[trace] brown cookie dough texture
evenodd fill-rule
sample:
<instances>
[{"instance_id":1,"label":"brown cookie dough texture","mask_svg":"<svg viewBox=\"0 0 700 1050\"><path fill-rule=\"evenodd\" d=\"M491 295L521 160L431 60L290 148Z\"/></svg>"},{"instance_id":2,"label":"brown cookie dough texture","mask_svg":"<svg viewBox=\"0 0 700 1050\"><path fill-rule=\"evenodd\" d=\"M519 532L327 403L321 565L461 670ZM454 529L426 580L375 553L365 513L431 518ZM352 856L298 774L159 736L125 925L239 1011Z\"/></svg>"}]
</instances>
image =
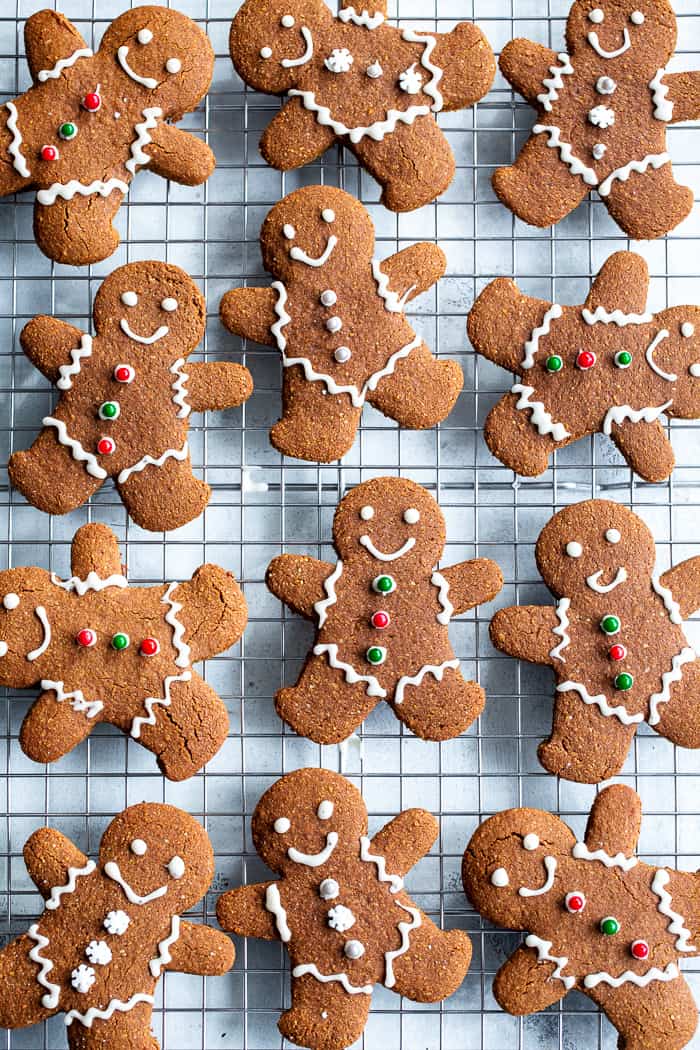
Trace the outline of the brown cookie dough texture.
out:
<instances>
[{"instance_id":1,"label":"brown cookie dough texture","mask_svg":"<svg viewBox=\"0 0 700 1050\"><path fill-rule=\"evenodd\" d=\"M253 381L247 369L235 363L185 363L204 335L206 316L205 300L191 278L178 267L158 262L138 262L118 268L102 283L94 303L95 337L57 319L41 315L26 324L20 339L26 356L61 393L53 414L43 418L44 429L30 450L14 453L8 462L11 481L34 506L49 513L64 514L80 506L111 476L131 517L143 528L157 531L177 528L196 518L207 507L211 488L193 475L187 438L190 413L238 406L250 396Z\"/></svg>"},{"instance_id":2,"label":"brown cookie dough texture","mask_svg":"<svg viewBox=\"0 0 700 1050\"><path fill-rule=\"evenodd\" d=\"M314 161L338 140L352 150L361 165L382 185L382 204L396 212L412 210L432 201L448 187L455 173L454 154L434 118L438 112L465 109L487 94L495 75L494 55L483 33L473 23L463 22L447 33L428 33L386 24L387 2L375 0L360 10L343 2L336 18L321 0L247 0L233 19L229 46L236 71L254 90L290 98L264 131L260 145L262 155L271 166L286 171Z\"/></svg>"},{"instance_id":3,"label":"brown cookie dough texture","mask_svg":"<svg viewBox=\"0 0 700 1050\"><path fill-rule=\"evenodd\" d=\"M502 575L496 563L482 557L435 571L434 566L443 553L446 536L444 517L432 496L414 481L382 476L357 486L338 504L333 525L333 541L339 556L336 565L305 556L283 554L271 561L266 578L269 589L292 610L317 623L317 636L295 687L281 689L275 697L278 713L296 732L320 743L336 743L350 736L382 698L391 705L397 717L418 736L431 740L445 740L459 735L481 713L485 694L477 683L464 680L448 636L449 619L491 599L502 589Z\"/></svg>"},{"instance_id":4,"label":"brown cookie dough texture","mask_svg":"<svg viewBox=\"0 0 700 1050\"><path fill-rule=\"evenodd\" d=\"M75 535L72 546L72 577L66 581L37 567L8 569L0 574L0 685L26 689L40 682L42 691L21 727L20 743L27 756L38 762L54 762L82 741L100 721L113 724L154 753L162 772L171 780L183 780L195 774L220 748L228 732L228 714L220 697L191 669L194 663L221 653L241 637L247 618L246 602L232 574L213 564L202 565L188 582L130 588L122 571L117 539L107 526L95 523L83 526Z\"/></svg>"},{"instance_id":5,"label":"brown cookie dough texture","mask_svg":"<svg viewBox=\"0 0 700 1050\"><path fill-rule=\"evenodd\" d=\"M261 797L252 819L252 836L260 857L280 879L232 890L219 897L216 914L223 928L244 936L283 941L287 948L292 968L292 1007L281 1016L279 1030L289 1041L312 1050L342 1050L361 1037L369 1012L373 986L379 983L416 1002L437 1002L454 993L465 977L472 954L468 935L460 930L441 931L404 891L404 876L431 848L440 830L434 817L423 809L404 810L371 839L367 836L367 811L361 795L351 783L337 773L318 769L301 769L282 778Z\"/></svg>"},{"instance_id":6,"label":"brown cookie dough texture","mask_svg":"<svg viewBox=\"0 0 700 1050\"><path fill-rule=\"evenodd\" d=\"M591 500L568 507L555 515L542 531L536 545L536 563L545 582L558 601L556 606L516 606L497 611L489 629L494 646L515 657L551 667L557 680L552 735L539 749L540 761L547 770L569 780L595 784L621 771L638 725L645 720L658 734L683 747L700 748L700 664L682 629L683 620L700 608L700 557L690 558L659 576L654 573L655 551L653 536L643 521L628 509L611 501Z\"/></svg>"},{"instance_id":7,"label":"brown cookie dough texture","mask_svg":"<svg viewBox=\"0 0 700 1050\"><path fill-rule=\"evenodd\" d=\"M120 238L112 222L136 172L143 167L185 185L199 185L211 175L216 161L206 143L164 121L176 121L195 108L207 91L213 74L214 52L204 32L186 16L160 6L143 6L124 13L109 26L95 55L72 23L57 11L43 10L29 17L25 26L25 49L34 86L0 108L0 196L35 188L34 231L39 248L50 258L70 265L84 265L105 259L116 250Z\"/></svg>"},{"instance_id":8,"label":"brown cookie dough texture","mask_svg":"<svg viewBox=\"0 0 700 1050\"><path fill-rule=\"evenodd\" d=\"M649 277L646 261L632 252L619 252L607 259L582 307L560 306L524 295L510 279L500 278L490 284L477 299L468 318L468 336L477 352L519 377L511 389L490 411L484 426L484 437L493 455L518 474L532 477L546 471L552 452L597 431L609 436L632 469L648 481L660 481L671 475L675 457L660 417L700 419L700 307L680 305L653 315L647 308Z\"/></svg>"},{"instance_id":9,"label":"brown cookie dough texture","mask_svg":"<svg viewBox=\"0 0 700 1050\"><path fill-rule=\"evenodd\" d=\"M51 828L41 828L28 839L23 854L29 875L46 902L44 911L25 933L0 952L0 1027L14 1029L40 1023L59 1013L64 1013L70 1050L159 1050L150 1027L156 986L163 971L205 975L222 975L232 966L235 952L229 938L216 929L179 918L205 895L214 874L214 856L208 836L199 823L183 811L169 805L144 803L130 807L114 818L103 835L97 862L88 859L66 836Z\"/></svg>"},{"instance_id":10,"label":"brown cookie dough texture","mask_svg":"<svg viewBox=\"0 0 700 1050\"><path fill-rule=\"evenodd\" d=\"M260 238L264 265L275 279L269 288L238 288L226 294L221 301L221 321L233 333L279 349L284 367L283 417L271 430L271 442L283 454L313 461L329 462L341 457L352 447L365 401L405 427L423 429L442 421L453 408L464 381L457 361L437 361L403 315L404 304L431 287L445 271L445 255L434 243L415 244L383 260L374 257L374 228L368 212L354 197L334 187L313 186L294 191L275 206L264 221Z\"/></svg>"},{"instance_id":11,"label":"brown cookie dough texture","mask_svg":"<svg viewBox=\"0 0 700 1050\"><path fill-rule=\"evenodd\" d=\"M475 832L465 852L462 869L465 892L481 915L495 924L529 934L496 974L493 991L500 1006L513 1015L530 1015L557 1003L572 989L583 993L601 1008L618 1031L620 1050L679 1050L687 1045L696 1029L698 1010L678 964L685 958L696 956L700 948L700 887L697 874L647 864L634 856L641 825L641 800L631 788L619 784L604 789L594 801L583 842L560 819L540 810L523 808L504 811L485 821Z\"/></svg>"},{"instance_id":12,"label":"brown cookie dough texture","mask_svg":"<svg viewBox=\"0 0 700 1050\"><path fill-rule=\"evenodd\" d=\"M633 239L659 238L679 224L692 210L693 192L675 181L666 140L667 125L700 118L700 72L667 73L665 69L676 47L676 17L668 0L578 0L571 6L566 29L567 52L560 53L525 39L512 40L504 49L499 60L500 70L513 87L538 113L530 136L513 166L496 169L492 184L500 200L523 221L539 227L551 226L570 214L594 187L616 223Z\"/></svg>"}]
</instances>

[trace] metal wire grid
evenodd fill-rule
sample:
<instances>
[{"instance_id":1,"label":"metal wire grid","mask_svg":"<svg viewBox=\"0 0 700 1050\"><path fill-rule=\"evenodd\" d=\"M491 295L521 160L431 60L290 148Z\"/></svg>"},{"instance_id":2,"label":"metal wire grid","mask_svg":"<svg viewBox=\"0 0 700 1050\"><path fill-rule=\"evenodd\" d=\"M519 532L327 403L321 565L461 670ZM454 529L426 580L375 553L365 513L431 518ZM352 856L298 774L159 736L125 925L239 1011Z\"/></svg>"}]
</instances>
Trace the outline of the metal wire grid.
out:
<instances>
[{"instance_id":1,"label":"metal wire grid","mask_svg":"<svg viewBox=\"0 0 700 1050\"><path fill-rule=\"evenodd\" d=\"M119 216L123 245L105 264L78 271L48 263L32 243L30 196L0 202L0 386L4 396L0 416L0 567L36 563L66 575L71 535L84 520L105 520L120 536L133 582L184 577L206 559L232 569L243 583L251 614L245 638L234 650L206 665L206 677L227 701L231 716L230 739L205 772L181 785L170 784L155 772L152 757L106 726L63 760L45 769L23 757L17 732L33 695L12 692L0 707L0 806L0 916L5 940L23 931L40 904L22 863L22 843L41 824L56 826L93 854L105 825L123 806L143 799L171 801L204 820L217 853L217 878L198 916L211 922L218 891L265 876L249 839L249 817L262 790L282 773L306 764L343 768L363 790L374 830L407 805L423 805L439 815L442 831L436 849L410 873L408 889L443 925L469 929L475 946L472 968L462 988L442 1006L414 1005L378 988L362 1045L368 1050L432 1050L614 1047L617 1036L585 998L574 994L548 1012L521 1021L500 1013L491 995L492 975L520 938L491 928L470 910L461 891L458 868L466 841L481 819L508 805L529 804L557 811L581 833L595 789L558 781L541 770L535 752L551 721L551 675L496 654L488 642L487 621L499 605L549 599L534 567L533 542L552 512L569 502L601 494L631 505L652 526L658 541L660 569L696 552L695 510L700 503L700 446L694 424L675 423L671 431L679 465L669 483L651 486L637 482L605 439L583 441L558 455L545 477L520 484L488 455L480 432L484 416L509 381L504 372L474 357L466 345L463 322L476 293L497 274L514 275L526 292L579 303L606 255L628 244L598 201L588 201L554 230L535 231L515 221L495 200L489 184L492 168L510 160L531 123L531 113L500 79L478 109L441 118L459 163L453 187L434 205L398 218L377 205L377 186L340 149L286 178L264 166L257 151L258 137L278 103L245 90L233 72L226 47L232 8L227 0L183 0L177 6L204 25L218 53L213 89L186 126L205 135L217 154L218 169L205 187L187 190L140 173ZM186 268L208 296L209 320L203 359L236 356L252 370L257 390L242 410L196 418L191 433L193 458L215 494L203 518L167 536L147 534L129 523L111 488L65 519L51 519L25 504L7 485L6 457L30 442L54 396L21 354L17 336L29 316L46 311L88 328L93 297L101 279L117 265L140 258L164 258ZM399 472L429 486L443 507L449 525L445 564L480 554L497 559L507 583L497 601L455 621L450 632L467 674L477 676L489 695L485 713L465 736L440 745L419 741L403 731L384 705L374 712L349 748L318 747L282 728L271 703L275 689L294 679L312 636L309 626L283 613L262 582L267 562L282 549L333 557L328 544L333 509L346 488L373 475ZM318 466L279 459L266 436L279 411L280 368L276 353L251 345L239 347L217 322L218 298L233 284L265 282L257 242L259 225L270 206L297 185L319 182L340 185L361 198L373 214L382 257L417 239L438 239L449 257L448 276L416 306L415 327L441 354L461 359L466 389L447 423L428 433L402 432L367 406L358 444L342 465ZM281 946L251 941L239 943L235 969L218 980L167 974L159 991L153 1027L165 1050L266 1050L283 1046L275 1022L290 993ZM692 869L700 865L698 802L700 755L677 750L644 728L638 734L623 777L641 792L646 808L641 850L646 859ZM433 0L433 7L402 0L394 13L417 28L446 28L462 17L478 19L496 50L517 34L560 48L568 0ZM669 239L639 246L654 274L651 306L700 301L700 208ZM0 9L0 94L8 99L28 85L22 38L23 20L42 5L15 0ZM93 45L124 5L117 0L74 0L61 6ZM671 128L668 138L679 177L700 195L699 127ZM677 0L680 45L672 69L697 68L700 55L699 0ZM46 1025L3 1035L7 1048L63 1048L66 1030L60 1017ZM700 977L692 959L684 971L699 994Z\"/></svg>"}]
</instances>

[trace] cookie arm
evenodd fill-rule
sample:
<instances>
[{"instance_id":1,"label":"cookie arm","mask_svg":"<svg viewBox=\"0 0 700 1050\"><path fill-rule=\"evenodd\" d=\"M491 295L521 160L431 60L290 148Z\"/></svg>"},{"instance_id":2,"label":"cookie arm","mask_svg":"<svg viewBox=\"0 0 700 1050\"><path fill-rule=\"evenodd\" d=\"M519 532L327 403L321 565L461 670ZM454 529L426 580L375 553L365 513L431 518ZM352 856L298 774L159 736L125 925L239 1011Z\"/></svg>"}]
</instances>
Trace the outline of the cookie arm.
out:
<instances>
[{"instance_id":1,"label":"cookie arm","mask_svg":"<svg viewBox=\"0 0 700 1050\"><path fill-rule=\"evenodd\" d=\"M650 423L642 421L636 422L626 420L621 423L612 422L610 436L632 470L647 481L656 482L665 480L672 472L675 462L673 448L660 421L656 420Z\"/></svg>"},{"instance_id":2,"label":"cookie arm","mask_svg":"<svg viewBox=\"0 0 700 1050\"><path fill-rule=\"evenodd\" d=\"M304 555L284 554L273 559L266 572L266 583L270 591L293 611L308 619L314 619L317 615L315 605L329 595L324 585L336 567L330 563Z\"/></svg>"},{"instance_id":3,"label":"cookie arm","mask_svg":"<svg viewBox=\"0 0 700 1050\"><path fill-rule=\"evenodd\" d=\"M440 571L449 584L448 598L453 607L453 615L459 615L484 602L490 601L501 591L503 584L503 576L497 563L488 558L479 558L462 562Z\"/></svg>"},{"instance_id":4,"label":"cookie arm","mask_svg":"<svg viewBox=\"0 0 700 1050\"><path fill-rule=\"evenodd\" d=\"M619 309L624 313L644 313L647 305L649 284L649 274L647 262L639 255L633 252L624 251L615 253L608 258L592 284L585 306L589 311L595 311L598 306L610 312Z\"/></svg>"},{"instance_id":5,"label":"cookie arm","mask_svg":"<svg viewBox=\"0 0 700 1050\"><path fill-rule=\"evenodd\" d=\"M149 169L162 177L186 186L196 186L205 182L213 172L216 164L214 154L208 145L196 136L173 125L160 122L151 133L151 143L144 149L150 158Z\"/></svg>"},{"instance_id":6,"label":"cookie arm","mask_svg":"<svg viewBox=\"0 0 700 1050\"><path fill-rule=\"evenodd\" d=\"M71 361L71 351L80 348L84 333L72 325L51 316L40 315L29 321L24 327L20 335L20 343L25 354L35 367L50 381L55 384L59 378L59 369L61 365L68 365Z\"/></svg>"},{"instance_id":7,"label":"cookie arm","mask_svg":"<svg viewBox=\"0 0 700 1050\"><path fill-rule=\"evenodd\" d=\"M223 296L220 306L220 316L222 324L235 335L269 346L277 346L276 340L271 330L273 325L278 319L274 309L277 299L275 289L271 287L247 287L233 289Z\"/></svg>"},{"instance_id":8,"label":"cookie arm","mask_svg":"<svg viewBox=\"0 0 700 1050\"><path fill-rule=\"evenodd\" d=\"M664 75L663 82L668 88L667 100L673 104L673 110L670 123L674 124L680 122L700 119L700 71L688 71Z\"/></svg>"},{"instance_id":9,"label":"cookie arm","mask_svg":"<svg viewBox=\"0 0 700 1050\"><path fill-rule=\"evenodd\" d=\"M185 368L188 375L187 386L187 398L193 412L203 412L209 410L221 410L238 407L249 398L253 390L253 381L249 370L240 364L229 362L207 362L205 363L186 364Z\"/></svg>"},{"instance_id":10,"label":"cookie arm","mask_svg":"<svg viewBox=\"0 0 700 1050\"><path fill-rule=\"evenodd\" d=\"M277 940L279 936L274 916L265 906L265 897L268 886L272 884L272 881L240 887L226 892L219 897L217 904L217 916L219 923L223 929L241 936L252 937L268 940Z\"/></svg>"},{"instance_id":11,"label":"cookie arm","mask_svg":"<svg viewBox=\"0 0 700 1050\"><path fill-rule=\"evenodd\" d=\"M498 278L487 286L475 302L468 316L467 331L471 343L478 353L509 371L522 373L521 365L525 352L525 344L531 337L534 329L541 324L552 304L524 295L512 280L505 278Z\"/></svg>"},{"instance_id":12,"label":"cookie arm","mask_svg":"<svg viewBox=\"0 0 700 1050\"><path fill-rule=\"evenodd\" d=\"M603 789L598 795L593 803L587 825L584 841L590 851L601 849L613 856L619 852L630 858L634 854L640 833L642 814L640 798L634 790L621 783Z\"/></svg>"},{"instance_id":13,"label":"cookie arm","mask_svg":"<svg viewBox=\"0 0 700 1050\"><path fill-rule=\"evenodd\" d=\"M550 75L550 66L560 66L556 52L539 44L523 38L516 38L508 43L502 50L499 60L499 70L517 92L534 107L538 107L538 95L546 95L547 89L544 85L544 79Z\"/></svg>"},{"instance_id":14,"label":"cookie arm","mask_svg":"<svg viewBox=\"0 0 700 1050\"><path fill-rule=\"evenodd\" d=\"M45 899L49 898L54 887L65 886L69 879L69 868L83 869L89 860L69 839L55 829L43 827L36 830L26 842L23 852L24 860L29 875L39 891Z\"/></svg>"},{"instance_id":15,"label":"cookie arm","mask_svg":"<svg viewBox=\"0 0 700 1050\"><path fill-rule=\"evenodd\" d=\"M408 247L388 257L380 263L379 269L388 279L388 288L406 301L410 301L430 288L445 274L447 262L444 252L435 244L423 242Z\"/></svg>"},{"instance_id":16,"label":"cookie arm","mask_svg":"<svg viewBox=\"0 0 700 1050\"><path fill-rule=\"evenodd\" d=\"M563 981L551 979L557 964L550 962L539 962L536 949L523 946L519 947L501 967L494 978L493 991L496 1000L503 1010L512 1015L519 1016L528 1015L541 1011L557 1002L566 995L567 990Z\"/></svg>"},{"instance_id":17,"label":"cookie arm","mask_svg":"<svg viewBox=\"0 0 700 1050\"><path fill-rule=\"evenodd\" d=\"M300 97L292 97L275 115L261 136L260 145L260 152L267 163L276 170L288 171L311 163L332 146L336 138L335 132L330 128L318 122L315 113L305 108Z\"/></svg>"},{"instance_id":18,"label":"cookie arm","mask_svg":"<svg viewBox=\"0 0 700 1050\"><path fill-rule=\"evenodd\" d=\"M491 641L496 648L515 658L534 663L555 666L557 661L550 653L562 639L552 632L559 625L555 609L549 606L513 606L498 611L492 619L489 630Z\"/></svg>"},{"instance_id":19,"label":"cookie arm","mask_svg":"<svg viewBox=\"0 0 700 1050\"><path fill-rule=\"evenodd\" d=\"M210 926L188 922L183 920L180 924L179 938L169 950L172 959L163 968L169 971L207 976L217 976L226 973L233 965L235 958L234 945L228 936Z\"/></svg>"},{"instance_id":20,"label":"cookie arm","mask_svg":"<svg viewBox=\"0 0 700 1050\"><path fill-rule=\"evenodd\" d=\"M247 603L233 574L214 564L205 564L197 569L190 580L179 585L171 594L171 598L183 607L177 613L177 618L185 628L184 641L190 648L189 660L193 663L217 655L239 640L247 623Z\"/></svg>"},{"instance_id":21,"label":"cookie arm","mask_svg":"<svg viewBox=\"0 0 700 1050\"><path fill-rule=\"evenodd\" d=\"M67 59L77 51L87 47L86 42L74 25L63 15L56 11L45 9L34 14L27 20L24 31L26 58L32 78L35 83L39 82L39 72L51 70L60 59Z\"/></svg>"},{"instance_id":22,"label":"cookie arm","mask_svg":"<svg viewBox=\"0 0 700 1050\"><path fill-rule=\"evenodd\" d=\"M386 825L372 838L369 848L370 854L385 858L387 873L403 876L429 852L438 836L439 828L437 821L429 812L416 808L401 812Z\"/></svg>"},{"instance_id":23,"label":"cookie arm","mask_svg":"<svg viewBox=\"0 0 700 1050\"><path fill-rule=\"evenodd\" d=\"M660 583L671 590L674 599L680 607L680 615L685 619L700 609L700 556L695 556L680 563L660 576Z\"/></svg>"}]
</instances>

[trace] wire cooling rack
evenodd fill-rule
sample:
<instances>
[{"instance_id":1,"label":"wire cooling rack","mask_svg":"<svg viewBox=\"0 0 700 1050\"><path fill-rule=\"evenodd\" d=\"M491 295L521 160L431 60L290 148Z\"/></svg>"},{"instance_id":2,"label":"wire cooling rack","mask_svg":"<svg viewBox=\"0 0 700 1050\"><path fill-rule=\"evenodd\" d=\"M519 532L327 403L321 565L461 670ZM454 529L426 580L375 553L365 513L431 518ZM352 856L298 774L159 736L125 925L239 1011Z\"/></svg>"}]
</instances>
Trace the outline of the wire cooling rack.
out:
<instances>
[{"instance_id":1,"label":"wire cooling rack","mask_svg":"<svg viewBox=\"0 0 700 1050\"><path fill-rule=\"evenodd\" d=\"M0 202L0 566L38 564L67 575L70 537L86 519L106 521L120 537L132 581L184 578L203 560L219 561L243 582L251 619L242 644L206 665L206 677L226 700L232 718L229 740L204 773L178 786L157 775L151 756L106 726L61 761L45 769L24 758L16 738L33 694L12 692L0 706L0 933L7 940L24 930L41 905L21 862L22 844L35 828L50 823L93 854L105 825L124 805L146 799L176 803L204 821L216 849L217 878L199 916L212 921L218 891L265 875L250 843L249 818L260 793L282 773L306 764L343 768L363 790L374 831L402 808L420 804L440 816L440 842L409 876L408 889L443 925L468 929L475 945L472 968L460 990L442 1006L413 1005L378 987L362 1045L368 1050L495 1050L615 1047L617 1035L587 999L574 993L545 1013L521 1021L501 1013L492 998L492 975L520 938L488 927L466 904L459 877L461 854L477 823L500 808L526 803L559 812L581 834L595 790L549 777L538 764L535 747L551 725L551 674L500 656L489 645L487 623L496 606L549 599L534 566L533 545L542 526L559 507L597 494L631 505L650 524L657 538L660 569L697 552L697 509L700 504L700 444L694 424L675 423L670 431L679 463L670 482L651 486L635 480L606 439L583 441L559 454L543 478L519 483L489 456L480 433L485 414L509 382L503 371L473 356L465 340L465 316L476 294L496 275L514 275L527 293L581 303L602 260L628 243L598 200L588 201L554 230L537 231L517 222L492 196L492 167L509 162L531 123L531 113L500 78L486 100L474 110L441 117L459 164L453 187L435 204L399 218L379 207L377 186L341 150L331 150L319 163L285 177L262 164L257 141L278 103L243 89L227 55L231 0L183 0L177 5L205 27L218 53L213 91L184 125L207 136L219 167L204 188L182 188L140 173L118 218L123 245L105 264L79 271L49 263L32 243L30 195ZM266 564L283 549L327 557L333 508L348 486L374 475L398 472L426 484L441 502L448 524L447 564L479 554L494 557L507 581L498 601L456 620L450 628L456 651L488 692L487 710L468 734L442 745L423 742L404 732L385 704L376 709L346 753L298 738L281 726L271 700L277 687L294 679L311 639L310 627L284 612L262 583ZM203 357L243 360L254 374L256 392L242 410L195 418L191 433L192 458L214 491L203 518L165 537L135 528L109 487L69 518L50 518L28 506L7 486L6 457L29 444L54 396L18 348L20 327L37 311L60 315L86 329L99 281L117 265L141 258L168 259L192 273L207 296L209 319ZM402 432L367 405L360 439L342 465L320 466L281 460L266 436L279 411L280 365L275 351L237 342L218 324L218 299L231 286L263 280L257 230L269 207L292 188L317 181L340 185L362 199L374 217L382 257L417 239L439 240L449 259L448 276L415 307L414 326L440 354L461 360L465 389L449 420L434 432ZM275 1050L283 1045L275 1023L290 994L282 947L253 940L240 943L233 972L216 980L168 974L160 984L153 1027L165 1050ZM638 733L622 778L640 790L646 809L640 852L649 860L694 869L700 865L700 754L675 749L644 727ZM476 18L497 51L513 36L526 36L560 49L568 0L400 0L398 16L416 28L447 28L460 18ZM653 308L700 300L700 207L667 240L636 246L651 263ZM24 19L43 4L6 0L0 6L0 98L11 98L28 84L22 33ZM700 194L700 126L671 127L668 140L679 178ZM61 7L93 45L124 5L118 0L67 0ZM700 0L677 0L679 47L672 70L700 66ZM60 1016L44 1026L0 1035L6 1048L65 1048L65 1027ZM700 964L691 959L684 969L700 1000Z\"/></svg>"}]
</instances>

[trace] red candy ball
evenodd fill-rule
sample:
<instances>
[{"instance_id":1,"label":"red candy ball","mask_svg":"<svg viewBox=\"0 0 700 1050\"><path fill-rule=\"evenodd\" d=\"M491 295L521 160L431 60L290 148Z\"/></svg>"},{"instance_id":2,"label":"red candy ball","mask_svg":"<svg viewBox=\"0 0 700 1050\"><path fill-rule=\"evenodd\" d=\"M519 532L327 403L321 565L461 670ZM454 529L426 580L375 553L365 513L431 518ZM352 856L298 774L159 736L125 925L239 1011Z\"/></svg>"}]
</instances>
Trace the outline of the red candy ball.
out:
<instances>
[{"instance_id":1,"label":"red candy ball","mask_svg":"<svg viewBox=\"0 0 700 1050\"><path fill-rule=\"evenodd\" d=\"M376 611L371 618L371 624L374 628L382 630L388 627L390 623L390 617L388 613L384 611Z\"/></svg>"},{"instance_id":2,"label":"red candy ball","mask_svg":"<svg viewBox=\"0 0 700 1050\"><path fill-rule=\"evenodd\" d=\"M90 92L84 97L82 105L89 112L97 112L101 107L102 102L100 94L96 92Z\"/></svg>"},{"instance_id":3,"label":"red candy ball","mask_svg":"<svg viewBox=\"0 0 700 1050\"><path fill-rule=\"evenodd\" d=\"M577 356L576 364L579 369L586 370L592 368L596 362L596 356L594 352L588 351L580 351Z\"/></svg>"},{"instance_id":4,"label":"red candy ball","mask_svg":"<svg viewBox=\"0 0 700 1050\"><path fill-rule=\"evenodd\" d=\"M642 940L635 940L631 945L630 950L633 957L638 960L644 960L648 958L649 954L649 948L648 943Z\"/></svg>"},{"instance_id":5,"label":"red candy ball","mask_svg":"<svg viewBox=\"0 0 700 1050\"><path fill-rule=\"evenodd\" d=\"M113 373L114 377L118 382L127 384L132 382L135 377L135 370L129 364L118 364L115 368Z\"/></svg>"},{"instance_id":6,"label":"red candy ball","mask_svg":"<svg viewBox=\"0 0 700 1050\"><path fill-rule=\"evenodd\" d=\"M97 641L97 635L95 631L89 628L82 628L76 636L76 642L82 647L88 648L94 646Z\"/></svg>"},{"instance_id":7,"label":"red candy ball","mask_svg":"<svg viewBox=\"0 0 700 1050\"><path fill-rule=\"evenodd\" d=\"M584 894L579 891L574 891L566 895L565 904L567 911L574 914L582 912L586 905L586 899Z\"/></svg>"},{"instance_id":8,"label":"red candy ball","mask_svg":"<svg viewBox=\"0 0 700 1050\"><path fill-rule=\"evenodd\" d=\"M155 656L160 650L160 645L156 638L148 637L142 640L140 644L140 653L144 656Z\"/></svg>"},{"instance_id":9,"label":"red candy ball","mask_svg":"<svg viewBox=\"0 0 700 1050\"><path fill-rule=\"evenodd\" d=\"M45 161L56 161L59 157L59 151L54 145L43 145L40 151L41 159Z\"/></svg>"},{"instance_id":10,"label":"red candy ball","mask_svg":"<svg viewBox=\"0 0 700 1050\"><path fill-rule=\"evenodd\" d=\"M97 450L99 454L104 455L113 453L116 448L116 442L110 437L104 436L99 439L97 446Z\"/></svg>"},{"instance_id":11,"label":"red candy ball","mask_svg":"<svg viewBox=\"0 0 700 1050\"><path fill-rule=\"evenodd\" d=\"M610 658L615 661L619 661L625 659L627 655L627 650L625 646L621 644L615 644L610 648L609 653Z\"/></svg>"}]
</instances>

